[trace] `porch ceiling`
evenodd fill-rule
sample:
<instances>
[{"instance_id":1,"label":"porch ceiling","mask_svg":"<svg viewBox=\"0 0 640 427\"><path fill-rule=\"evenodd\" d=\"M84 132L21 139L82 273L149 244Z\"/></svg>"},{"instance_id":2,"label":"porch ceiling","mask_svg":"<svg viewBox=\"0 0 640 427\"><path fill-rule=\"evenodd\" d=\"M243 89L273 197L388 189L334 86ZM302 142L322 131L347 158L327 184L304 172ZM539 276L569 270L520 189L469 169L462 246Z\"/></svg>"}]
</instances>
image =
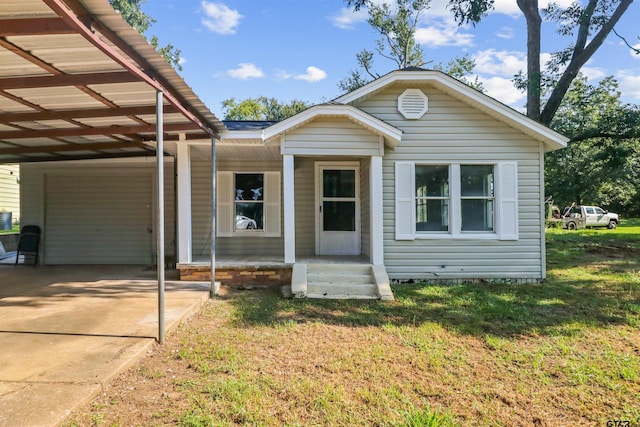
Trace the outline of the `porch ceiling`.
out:
<instances>
[{"instance_id":1,"label":"porch ceiling","mask_svg":"<svg viewBox=\"0 0 640 427\"><path fill-rule=\"evenodd\" d=\"M156 126L156 91L161 90L164 96L164 140L169 141L207 139L223 130L224 126L207 108L166 61L132 28L113 9L106 0L1 0L0 5L0 163L11 163L117 157L147 156L155 154Z\"/></svg>"}]
</instances>

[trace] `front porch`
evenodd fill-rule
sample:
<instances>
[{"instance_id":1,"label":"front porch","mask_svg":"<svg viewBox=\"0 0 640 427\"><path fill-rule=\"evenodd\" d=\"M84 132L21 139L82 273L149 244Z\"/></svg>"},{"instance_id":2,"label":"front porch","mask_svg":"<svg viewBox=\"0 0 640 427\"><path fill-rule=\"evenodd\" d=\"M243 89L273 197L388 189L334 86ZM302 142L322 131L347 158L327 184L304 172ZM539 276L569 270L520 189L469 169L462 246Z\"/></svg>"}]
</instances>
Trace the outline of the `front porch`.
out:
<instances>
[{"instance_id":1,"label":"front porch","mask_svg":"<svg viewBox=\"0 0 640 427\"><path fill-rule=\"evenodd\" d=\"M233 256L216 254L215 267L215 280L225 285L238 286L254 286L265 287L290 285L294 264L304 264L371 265L369 258L365 256L314 256L302 257L294 263L286 263L282 255L278 256L262 255L243 255ZM181 280L192 281L211 281L211 261L204 256L199 256L196 260L186 263L178 263L176 267L179 272Z\"/></svg>"},{"instance_id":2,"label":"front porch","mask_svg":"<svg viewBox=\"0 0 640 427\"><path fill-rule=\"evenodd\" d=\"M217 257L215 267L215 281L226 285L245 288L252 287L291 286L292 295L297 298L354 299L372 299L393 300L388 278L384 265L373 265L367 256L313 256L301 258L293 264L287 263L280 257L238 256ZM203 260L177 265L181 280L211 281L211 261Z\"/></svg>"}]
</instances>

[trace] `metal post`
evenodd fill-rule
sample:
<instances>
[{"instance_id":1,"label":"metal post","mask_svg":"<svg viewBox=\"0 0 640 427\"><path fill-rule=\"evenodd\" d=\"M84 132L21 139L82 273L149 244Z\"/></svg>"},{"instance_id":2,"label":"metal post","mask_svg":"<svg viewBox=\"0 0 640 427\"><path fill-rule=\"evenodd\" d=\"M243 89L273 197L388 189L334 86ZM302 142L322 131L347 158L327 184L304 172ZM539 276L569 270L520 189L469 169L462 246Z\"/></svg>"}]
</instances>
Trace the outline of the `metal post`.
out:
<instances>
[{"instance_id":1,"label":"metal post","mask_svg":"<svg viewBox=\"0 0 640 427\"><path fill-rule=\"evenodd\" d=\"M211 164L212 195L211 216L211 280L210 297L213 298L219 294L219 287L216 283L215 279L216 245L216 217L217 213L216 208L217 194L216 187L216 138L212 136L211 141L211 155L212 159Z\"/></svg>"},{"instance_id":2,"label":"metal post","mask_svg":"<svg viewBox=\"0 0 640 427\"><path fill-rule=\"evenodd\" d=\"M158 321L159 325L158 334L158 341L161 345L165 343L165 293L164 244L164 185L163 132L163 93L159 89L156 93L157 137L156 135L157 145L156 149L157 167L157 207L156 230L156 250L157 254L156 258L157 268L158 296Z\"/></svg>"}]
</instances>

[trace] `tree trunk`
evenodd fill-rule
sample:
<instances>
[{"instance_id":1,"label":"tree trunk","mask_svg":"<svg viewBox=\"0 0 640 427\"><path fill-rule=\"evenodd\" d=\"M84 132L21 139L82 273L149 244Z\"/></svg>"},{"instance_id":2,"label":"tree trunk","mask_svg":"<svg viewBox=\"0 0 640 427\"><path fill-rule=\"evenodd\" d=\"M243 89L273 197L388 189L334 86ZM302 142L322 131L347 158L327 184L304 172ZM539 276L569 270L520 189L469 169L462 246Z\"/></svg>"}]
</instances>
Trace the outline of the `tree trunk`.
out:
<instances>
[{"instance_id":1,"label":"tree trunk","mask_svg":"<svg viewBox=\"0 0 640 427\"><path fill-rule=\"evenodd\" d=\"M517 0L518 6L525 16L527 28L527 116L533 120L540 121L541 103L541 67L540 62L541 40L541 28L542 20L539 13L538 4L538 0Z\"/></svg>"},{"instance_id":2,"label":"tree trunk","mask_svg":"<svg viewBox=\"0 0 640 427\"><path fill-rule=\"evenodd\" d=\"M586 42L588 38L590 21L591 15L589 14L589 21L585 20L580 24L578 40L577 41L569 63L552 92L542 112L539 117L539 121L546 125L550 124L571 84L579 72L581 68L593 55L602 44L622 16L634 0L621 0L616 9L607 22L603 24L598 32L587 45ZM591 0L589 4L591 8L590 12L593 13L597 5L597 0ZM517 0L519 5L521 0Z\"/></svg>"}]
</instances>

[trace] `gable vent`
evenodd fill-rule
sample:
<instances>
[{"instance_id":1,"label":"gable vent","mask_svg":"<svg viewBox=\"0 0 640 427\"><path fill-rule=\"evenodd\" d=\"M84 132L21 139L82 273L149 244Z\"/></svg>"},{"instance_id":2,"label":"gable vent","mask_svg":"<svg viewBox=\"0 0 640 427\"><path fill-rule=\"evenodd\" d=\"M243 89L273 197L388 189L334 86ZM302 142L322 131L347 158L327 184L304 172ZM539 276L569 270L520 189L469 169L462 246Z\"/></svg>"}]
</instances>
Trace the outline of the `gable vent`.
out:
<instances>
[{"instance_id":1,"label":"gable vent","mask_svg":"<svg viewBox=\"0 0 640 427\"><path fill-rule=\"evenodd\" d=\"M428 111L428 98L420 89L407 89L398 97L398 111L407 119L419 119Z\"/></svg>"}]
</instances>

